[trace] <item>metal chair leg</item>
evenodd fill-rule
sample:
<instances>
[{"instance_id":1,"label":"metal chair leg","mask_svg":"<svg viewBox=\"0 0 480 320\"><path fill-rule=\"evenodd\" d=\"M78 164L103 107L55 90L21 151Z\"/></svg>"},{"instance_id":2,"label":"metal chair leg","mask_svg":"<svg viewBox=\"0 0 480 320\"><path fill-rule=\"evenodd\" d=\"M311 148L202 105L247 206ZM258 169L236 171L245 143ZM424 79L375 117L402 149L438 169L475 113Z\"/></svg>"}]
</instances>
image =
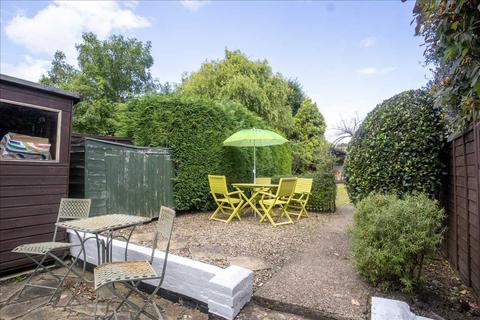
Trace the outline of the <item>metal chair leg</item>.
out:
<instances>
[{"instance_id":1,"label":"metal chair leg","mask_svg":"<svg viewBox=\"0 0 480 320\"><path fill-rule=\"evenodd\" d=\"M41 268L43 269L44 268L43 263L45 260L47 256L45 254L43 257L41 261L39 262L38 262L31 257L31 256L27 254L27 256L37 264L37 266L30 276L29 276L19 293L17 294L16 299L18 299L22 296L21 295L27 286L28 285L29 285L35 274L36 275L38 273L38 269Z\"/></svg>"}]
</instances>

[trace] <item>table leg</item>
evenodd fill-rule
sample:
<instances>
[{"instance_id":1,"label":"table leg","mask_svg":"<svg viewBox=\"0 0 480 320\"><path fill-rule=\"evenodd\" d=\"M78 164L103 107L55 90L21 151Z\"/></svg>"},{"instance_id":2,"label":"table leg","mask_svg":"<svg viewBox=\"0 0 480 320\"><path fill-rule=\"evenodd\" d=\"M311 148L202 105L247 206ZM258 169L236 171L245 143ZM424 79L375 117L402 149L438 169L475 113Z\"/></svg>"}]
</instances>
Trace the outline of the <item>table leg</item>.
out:
<instances>
[{"instance_id":1,"label":"table leg","mask_svg":"<svg viewBox=\"0 0 480 320\"><path fill-rule=\"evenodd\" d=\"M240 188L236 187L235 188L242 193L240 193L245 202L240 209L241 210L245 208L248 204L252 209L252 210L260 216L261 216L261 214L260 212L252 202L259 193L259 191L253 192L250 198L248 198L245 194Z\"/></svg>"}]
</instances>

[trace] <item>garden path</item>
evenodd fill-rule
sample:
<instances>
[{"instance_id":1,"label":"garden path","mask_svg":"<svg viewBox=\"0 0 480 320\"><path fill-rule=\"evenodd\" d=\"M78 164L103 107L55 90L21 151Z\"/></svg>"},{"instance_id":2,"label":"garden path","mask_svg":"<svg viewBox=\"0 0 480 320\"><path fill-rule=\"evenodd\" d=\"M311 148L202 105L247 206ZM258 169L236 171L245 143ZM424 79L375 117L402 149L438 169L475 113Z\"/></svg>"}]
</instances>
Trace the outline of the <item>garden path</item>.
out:
<instances>
[{"instance_id":1,"label":"garden path","mask_svg":"<svg viewBox=\"0 0 480 320\"><path fill-rule=\"evenodd\" d=\"M296 313L317 319L364 319L368 316L371 291L369 287L354 270L350 253L350 244L347 233L347 227L351 223L354 209L349 205L344 205L336 213L331 215L326 223L319 225L312 239L301 249L296 257L292 259L261 288L254 293L254 301L269 308Z\"/></svg>"}]
</instances>

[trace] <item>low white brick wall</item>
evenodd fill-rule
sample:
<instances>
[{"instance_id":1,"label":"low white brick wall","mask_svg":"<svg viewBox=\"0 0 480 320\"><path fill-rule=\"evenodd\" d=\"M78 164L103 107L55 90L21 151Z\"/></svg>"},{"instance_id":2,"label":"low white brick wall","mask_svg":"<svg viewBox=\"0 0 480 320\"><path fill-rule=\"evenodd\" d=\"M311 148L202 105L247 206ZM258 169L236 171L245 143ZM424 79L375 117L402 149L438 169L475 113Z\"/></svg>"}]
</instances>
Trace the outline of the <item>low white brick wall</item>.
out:
<instances>
[{"instance_id":1,"label":"low white brick wall","mask_svg":"<svg viewBox=\"0 0 480 320\"><path fill-rule=\"evenodd\" d=\"M169 254L164 282L161 287L168 290L208 304L209 312L227 319L232 319L238 314L245 304L249 302L253 291L253 274L251 270L236 266L231 266L224 269L219 267L196 261L187 258ZM130 243L128 247L128 260L149 260L152 249ZM85 244L87 262L96 265L98 261L97 254L97 244L95 239L89 239ZM123 261L126 243L123 241L113 240L113 261ZM164 252L156 250L153 262L154 269L160 274L162 270ZM73 231L68 230L70 242L79 243L78 237ZM80 247L73 247L70 252L74 256L78 254ZM146 283L156 286L159 280L153 280ZM93 236L87 233L86 237ZM79 257L83 260L83 254Z\"/></svg>"}]
</instances>

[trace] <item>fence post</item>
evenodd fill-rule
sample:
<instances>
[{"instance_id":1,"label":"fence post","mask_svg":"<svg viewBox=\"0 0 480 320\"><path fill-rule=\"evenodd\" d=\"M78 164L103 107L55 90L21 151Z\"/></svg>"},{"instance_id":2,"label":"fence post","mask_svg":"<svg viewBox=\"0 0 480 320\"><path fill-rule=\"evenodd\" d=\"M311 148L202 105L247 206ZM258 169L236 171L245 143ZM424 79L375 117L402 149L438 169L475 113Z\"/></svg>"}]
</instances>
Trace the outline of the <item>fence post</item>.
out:
<instances>
[{"instance_id":1,"label":"fence post","mask_svg":"<svg viewBox=\"0 0 480 320\"><path fill-rule=\"evenodd\" d=\"M466 237L467 243L466 247L467 251L467 285L470 286L472 285L472 278L471 257L471 253L470 240L471 236L470 231L470 213L469 206L468 177L468 173L467 166L468 168L467 155L467 147L466 149L467 144L466 133L463 133L462 137L464 161L464 175L465 173L464 179L465 197L464 201L465 205L466 221Z\"/></svg>"}]
</instances>

